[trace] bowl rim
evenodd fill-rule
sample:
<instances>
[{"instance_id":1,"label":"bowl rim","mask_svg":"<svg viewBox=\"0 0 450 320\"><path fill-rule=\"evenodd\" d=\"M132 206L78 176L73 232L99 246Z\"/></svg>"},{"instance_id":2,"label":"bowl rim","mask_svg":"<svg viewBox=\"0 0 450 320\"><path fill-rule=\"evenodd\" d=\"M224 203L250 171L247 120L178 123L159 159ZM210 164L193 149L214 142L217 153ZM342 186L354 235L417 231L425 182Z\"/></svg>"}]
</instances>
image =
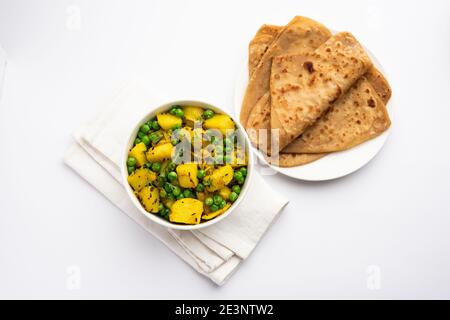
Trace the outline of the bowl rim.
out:
<instances>
[{"instance_id":1,"label":"bowl rim","mask_svg":"<svg viewBox=\"0 0 450 320\"><path fill-rule=\"evenodd\" d=\"M131 131L124 148L122 157L121 170L122 182L129 198L138 211L150 220L166 228L180 230L196 230L214 225L227 217L238 208L241 202L246 196L252 180L254 167L253 154L249 138L245 130L237 119L233 115L219 107L200 100L176 100L164 103L154 108L149 107L150 111L140 118L135 127ZM247 176L238 198L225 213L209 221L193 225L185 225L172 223L152 213L147 212L137 198L127 180L128 176L127 163L128 155L141 125L150 119L156 116L157 112L168 111L172 105L179 105L184 106L189 105L201 107L206 109L208 108L218 113L227 115L231 117L237 127L238 131L244 136L246 151L248 159L247 170Z\"/></svg>"}]
</instances>

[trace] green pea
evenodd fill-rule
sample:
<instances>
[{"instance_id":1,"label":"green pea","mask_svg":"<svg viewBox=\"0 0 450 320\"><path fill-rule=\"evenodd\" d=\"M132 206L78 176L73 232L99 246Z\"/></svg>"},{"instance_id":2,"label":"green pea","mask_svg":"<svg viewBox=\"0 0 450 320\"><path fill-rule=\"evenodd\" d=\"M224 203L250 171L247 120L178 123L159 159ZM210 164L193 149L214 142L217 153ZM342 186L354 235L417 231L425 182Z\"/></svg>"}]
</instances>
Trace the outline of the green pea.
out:
<instances>
[{"instance_id":1,"label":"green pea","mask_svg":"<svg viewBox=\"0 0 450 320\"><path fill-rule=\"evenodd\" d=\"M140 130L137 135L138 135L138 136L142 141L142 138L146 136L147 135L142 132Z\"/></svg>"},{"instance_id":2,"label":"green pea","mask_svg":"<svg viewBox=\"0 0 450 320\"><path fill-rule=\"evenodd\" d=\"M185 189L183 192L185 198L192 198L194 197L194 193L189 189Z\"/></svg>"},{"instance_id":3,"label":"green pea","mask_svg":"<svg viewBox=\"0 0 450 320\"><path fill-rule=\"evenodd\" d=\"M171 142L172 145L174 146L178 144L179 140L177 139L172 139Z\"/></svg>"},{"instance_id":4,"label":"green pea","mask_svg":"<svg viewBox=\"0 0 450 320\"><path fill-rule=\"evenodd\" d=\"M235 185L232 187L232 191L236 193L236 194L240 194L241 189L239 185Z\"/></svg>"},{"instance_id":5,"label":"green pea","mask_svg":"<svg viewBox=\"0 0 450 320\"><path fill-rule=\"evenodd\" d=\"M217 205L214 204L210 206L210 210L213 212L217 211L219 208Z\"/></svg>"},{"instance_id":6,"label":"green pea","mask_svg":"<svg viewBox=\"0 0 450 320\"><path fill-rule=\"evenodd\" d=\"M201 183L199 183L196 187L196 191L199 192L205 191L204 190L204 185Z\"/></svg>"},{"instance_id":7,"label":"green pea","mask_svg":"<svg viewBox=\"0 0 450 320\"><path fill-rule=\"evenodd\" d=\"M177 179L177 175L176 172L172 171L170 172L169 172L167 176L169 180L170 181L172 182L176 180Z\"/></svg>"},{"instance_id":8,"label":"green pea","mask_svg":"<svg viewBox=\"0 0 450 320\"><path fill-rule=\"evenodd\" d=\"M164 211L164 207L165 208L163 204L161 202L159 205L159 212L160 212Z\"/></svg>"},{"instance_id":9,"label":"green pea","mask_svg":"<svg viewBox=\"0 0 450 320\"><path fill-rule=\"evenodd\" d=\"M166 182L164 185L164 187L165 191L169 194L173 192L173 185L169 184L171 183Z\"/></svg>"},{"instance_id":10,"label":"green pea","mask_svg":"<svg viewBox=\"0 0 450 320\"><path fill-rule=\"evenodd\" d=\"M167 192L163 189L161 189L159 193L160 198L164 198L163 199L167 197Z\"/></svg>"},{"instance_id":11,"label":"green pea","mask_svg":"<svg viewBox=\"0 0 450 320\"><path fill-rule=\"evenodd\" d=\"M237 197L238 199L238 195L237 193L233 191L234 192L231 192L229 196L229 200L233 202L236 201Z\"/></svg>"},{"instance_id":12,"label":"green pea","mask_svg":"<svg viewBox=\"0 0 450 320\"><path fill-rule=\"evenodd\" d=\"M148 136L151 142L155 142L156 140L157 138L158 140L158 136L155 132L151 132L153 133L149 133L151 134Z\"/></svg>"},{"instance_id":13,"label":"green pea","mask_svg":"<svg viewBox=\"0 0 450 320\"><path fill-rule=\"evenodd\" d=\"M209 197L205 199L205 203L208 207L209 206L213 205L213 199L210 197Z\"/></svg>"},{"instance_id":14,"label":"green pea","mask_svg":"<svg viewBox=\"0 0 450 320\"><path fill-rule=\"evenodd\" d=\"M245 167L241 167L239 171L241 172L243 177L246 177L247 175L247 169Z\"/></svg>"},{"instance_id":15,"label":"green pea","mask_svg":"<svg viewBox=\"0 0 450 320\"><path fill-rule=\"evenodd\" d=\"M140 131L144 133L145 134L147 134L150 130L150 126L148 124L144 124L140 127Z\"/></svg>"},{"instance_id":16,"label":"green pea","mask_svg":"<svg viewBox=\"0 0 450 320\"><path fill-rule=\"evenodd\" d=\"M245 179L246 178L242 177L238 179L237 180L238 184L242 184L240 185L244 184L245 180Z\"/></svg>"},{"instance_id":17,"label":"green pea","mask_svg":"<svg viewBox=\"0 0 450 320\"><path fill-rule=\"evenodd\" d=\"M170 114L174 115L176 114L176 110L180 107L177 105L173 105L175 106L172 106L169 112Z\"/></svg>"},{"instance_id":18,"label":"green pea","mask_svg":"<svg viewBox=\"0 0 450 320\"><path fill-rule=\"evenodd\" d=\"M136 138L134 142L134 145L136 145L140 143L141 141L141 139L140 138Z\"/></svg>"},{"instance_id":19,"label":"green pea","mask_svg":"<svg viewBox=\"0 0 450 320\"><path fill-rule=\"evenodd\" d=\"M207 180L203 180L203 182L204 186L210 186L211 184L211 180L209 179L205 179Z\"/></svg>"},{"instance_id":20,"label":"green pea","mask_svg":"<svg viewBox=\"0 0 450 320\"><path fill-rule=\"evenodd\" d=\"M128 173L130 174L134 172L135 171L135 167L133 166L128 166L127 169Z\"/></svg>"},{"instance_id":21,"label":"green pea","mask_svg":"<svg viewBox=\"0 0 450 320\"><path fill-rule=\"evenodd\" d=\"M177 200L183 199L186 197L181 193L177 196L176 197Z\"/></svg>"},{"instance_id":22,"label":"green pea","mask_svg":"<svg viewBox=\"0 0 450 320\"><path fill-rule=\"evenodd\" d=\"M177 186L173 186L172 192L175 197L176 195L176 197L181 194L181 189Z\"/></svg>"},{"instance_id":23,"label":"green pea","mask_svg":"<svg viewBox=\"0 0 450 320\"><path fill-rule=\"evenodd\" d=\"M228 154L232 152L233 149L232 146L227 145L224 150L226 154L227 153Z\"/></svg>"},{"instance_id":24,"label":"green pea","mask_svg":"<svg viewBox=\"0 0 450 320\"><path fill-rule=\"evenodd\" d=\"M151 167L152 171L156 172L160 172L161 168L161 164L157 162L156 162L154 163L153 163Z\"/></svg>"},{"instance_id":25,"label":"green pea","mask_svg":"<svg viewBox=\"0 0 450 320\"><path fill-rule=\"evenodd\" d=\"M213 198L214 204L219 205L223 199L220 195L214 195Z\"/></svg>"},{"instance_id":26,"label":"green pea","mask_svg":"<svg viewBox=\"0 0 450 320\"><path fill-rule=\"evenodd\" d=\"M213 117L214 115L214 111L210 109L208 109L204 111L202 115L203 118L205 119L209 119Z\"/></svg>"},{"instance_id":27,"label":"green pea","mask_svg":"<svg viewBox=\"0 0 450 320\"><path fill-rule=\"evenodd\" d=\"M160 128L158 121L154 120L152 120L150 125L153 130L159 130Z\"/></svg>"},{"instance_id":28,"label":"green pea","mask_svg":"<svg viewBox=\"0 0 450 320\"><path fill-rule=\"evenodd\" d=\"M183 118L184 116L184 111L180 108L178 109L176 109L175 116L180 117L178 118Z\"/></svg>"},{"instance_id":29,"label":"green pea","mask_svg":"<svg viewBox=\"0 0 450 320\"><path fill-rule=\"evenodd\" d=\"M150 144L150 140L148 136L144 135L141 139L144 144L148 146Z\"/></svg>"},{"instance_id":30,"label":"green pea","mask_svg":"<svg viewBox=\"0 0 450 320\"><path fill-rule=\"evenodd\" d=\"M204 178L206 173L205 174L205 170L201 169L199 170L198 170L197 174L197 178L202 179Z\"/></svg>"},{"instance_id":31,"label":"green pea","mask_svg":"<svg viewBox=\"0 0 450 320\"><path fill-rule=\"evenodd\" d=\"M222 200L219 205L219 206L221 209L225 207L226 203L226 201L224 200Z\"/></svg>"},{"instance_id":32,"label":"green pea","mask_svg":"<svg viewBox=\"0 0 450 320\"><path fill-rule=\"evenodd\" d=\"M134 167L136 164L136 159L133 157L128 157L127 161L127 165L131 167Z\"/></svg>"},{"instance_id":33,"label":"green pea","mask_svg":"<svg viewBox=\"0 0 450 320\"><path fill-rule=\"evenodd\" d=\"M176 164L172 162L171 162L167 165L167 169L170 173L170 171L174 171L176 167Z\"/></svg>"},{"instance_id":34,"label":"green pea","mask_svg":"<svg viewBox=\"0 0 450 320\"><path fill-rule=\"evenodd\" d=\"M168 193L167 195L167 199L170 200L174 200L175 198L173 194L172 193Z\"/></svg>"},{"instance_id":35,"label":"green pea","mask_svg":"<svg viewBox=\"0 0 450 320\"><path fill-rule=\"evenodd\" d=\"M242 172L238 171L235 171L234 173L234 177L237 181L238 180L243 178Z\"/></svg>"}]
</instances>

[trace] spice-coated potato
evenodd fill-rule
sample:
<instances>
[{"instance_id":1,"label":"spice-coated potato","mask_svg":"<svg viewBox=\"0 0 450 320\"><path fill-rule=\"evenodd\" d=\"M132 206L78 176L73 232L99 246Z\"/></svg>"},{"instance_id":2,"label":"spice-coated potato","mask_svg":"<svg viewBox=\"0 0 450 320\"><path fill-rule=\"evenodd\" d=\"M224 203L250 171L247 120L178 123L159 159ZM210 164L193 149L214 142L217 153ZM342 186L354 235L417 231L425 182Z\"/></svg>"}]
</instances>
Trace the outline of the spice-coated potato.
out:
<instances>
[{"instance_id":1,"label":"spice-coated potato","mask_svg":"<svg viewBox=\"0 0 450 320\"><path fill-rule=\"evenodd\" d=\"M195 188L198 184L198 180L197 175L198 171L197 164L193 163L189 163L191 164L182 164L177 166L176 170L180 187L185 188Z\"/></svg>"},{"instance_id":2,"label":"spice-coated potato","mask_svg":"<svg viewBox=\"0 0 450 320\"><path fill-rule=\"evenodd\" d=\"M130 150L129 155L130 157L134 157L136 160L136 166L139 167L143 166L147 161L145 154L145 152L147 149L146 145L145 144L141 142L136 145Z\"/></svg>"},{"instance_id":3,"label":"spice-coated potato","mask_svg":"<svg viewBox=\"0 0 450 320\"><path fill-rule=\"evenodd\" d=\"M170 221L173 222L188 224L196 224L200 223L203 210L203 202L199 200L191 198L187 198L178 200L173 203L169 217Z\"/></svg>"},{"instance_id":4,"label":"spice-coated potato","mask_svg":"<svg viewBox=\"0 0 450 320\"><path fill-rule=\"evenodd\" d=\"M159 192L157 188L152 186L147 186L142 189L142 190L138 192L138 196L140 200L146 211L153 213L158 213L159 211Z\"/></svg>"},{"instance_id":5,"label":"spice-coated potato","mask_svg":"<svg viewBox=\"0 0 450 320\"><path fill-rule=\"evenodd\" d=\"M145 187L151 182L156 180L156 174L150 170L146 168L139 168L131 174L129 175L127 179L129 184L132 186L133 190L138 191Z\"/></svg>"}]
</instances>

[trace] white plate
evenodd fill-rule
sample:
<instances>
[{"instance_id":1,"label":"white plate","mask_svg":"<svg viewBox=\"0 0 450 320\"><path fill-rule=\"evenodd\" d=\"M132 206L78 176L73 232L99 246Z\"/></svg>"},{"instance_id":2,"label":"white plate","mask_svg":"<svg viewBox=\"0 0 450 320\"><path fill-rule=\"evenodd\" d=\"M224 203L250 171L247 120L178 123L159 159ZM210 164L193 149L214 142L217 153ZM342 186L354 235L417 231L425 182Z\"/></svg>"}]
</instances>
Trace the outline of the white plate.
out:
<instances>
[{"instance_id":1,"label":"white plate","mask_svg":"<svg viewBox=\"0 0 450 320\"><path fill-rule=\"evenodd\" d=\"M339 178L354 172L361 168L373 159L383 146L387 139L390 129L389 129L376 138L370 140L348 150L344 151L331 153L320 159L306 165L288 168L282 168L268 164L264 158L261 152L252 146L253 150L261 161L269 166L276 171L296 179L311 181L324 181ZM248 76L247 59L242 65L235 89L235 108L236 118L239 118L243 98L245 94L246 88L248 81ZM369 50L365 48L368 54L371 58L375 66L384 74L383 70L378 61ZM393 108L389 103L389 109ZM391 111L389 113L392 121Z\"/></svg>"}]
</instances>

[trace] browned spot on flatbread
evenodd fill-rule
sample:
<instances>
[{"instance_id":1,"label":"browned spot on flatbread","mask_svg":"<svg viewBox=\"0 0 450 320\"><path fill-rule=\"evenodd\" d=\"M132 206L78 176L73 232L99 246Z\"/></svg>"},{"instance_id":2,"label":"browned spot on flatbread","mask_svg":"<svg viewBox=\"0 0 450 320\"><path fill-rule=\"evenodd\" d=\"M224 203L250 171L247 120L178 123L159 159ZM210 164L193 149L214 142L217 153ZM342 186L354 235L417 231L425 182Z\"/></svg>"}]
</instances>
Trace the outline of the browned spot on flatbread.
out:
<instances>
[{"instance_id":1,"label":"browned spot on flatbread","mask_svg":"<svg viewBox=\"0 0 450 320\"><path fill-rule=\"evenodd\" d=\"M303 66L310 74L314 72L315 70L314 71L314 66L312 62L310 61L305 61L303 65Z\"/></svg>"},{"instance_id":2,"label":"browned spot on flatbread","mask_svg":"<svg viewBox=\"0 0 450 320\"><path fill-rule=\"evenodd\" d=\"M372 108L373 108L377 105L375 105L375 101L371 98L367 100L367 105Z\"/></svg>"}]
</instances>

